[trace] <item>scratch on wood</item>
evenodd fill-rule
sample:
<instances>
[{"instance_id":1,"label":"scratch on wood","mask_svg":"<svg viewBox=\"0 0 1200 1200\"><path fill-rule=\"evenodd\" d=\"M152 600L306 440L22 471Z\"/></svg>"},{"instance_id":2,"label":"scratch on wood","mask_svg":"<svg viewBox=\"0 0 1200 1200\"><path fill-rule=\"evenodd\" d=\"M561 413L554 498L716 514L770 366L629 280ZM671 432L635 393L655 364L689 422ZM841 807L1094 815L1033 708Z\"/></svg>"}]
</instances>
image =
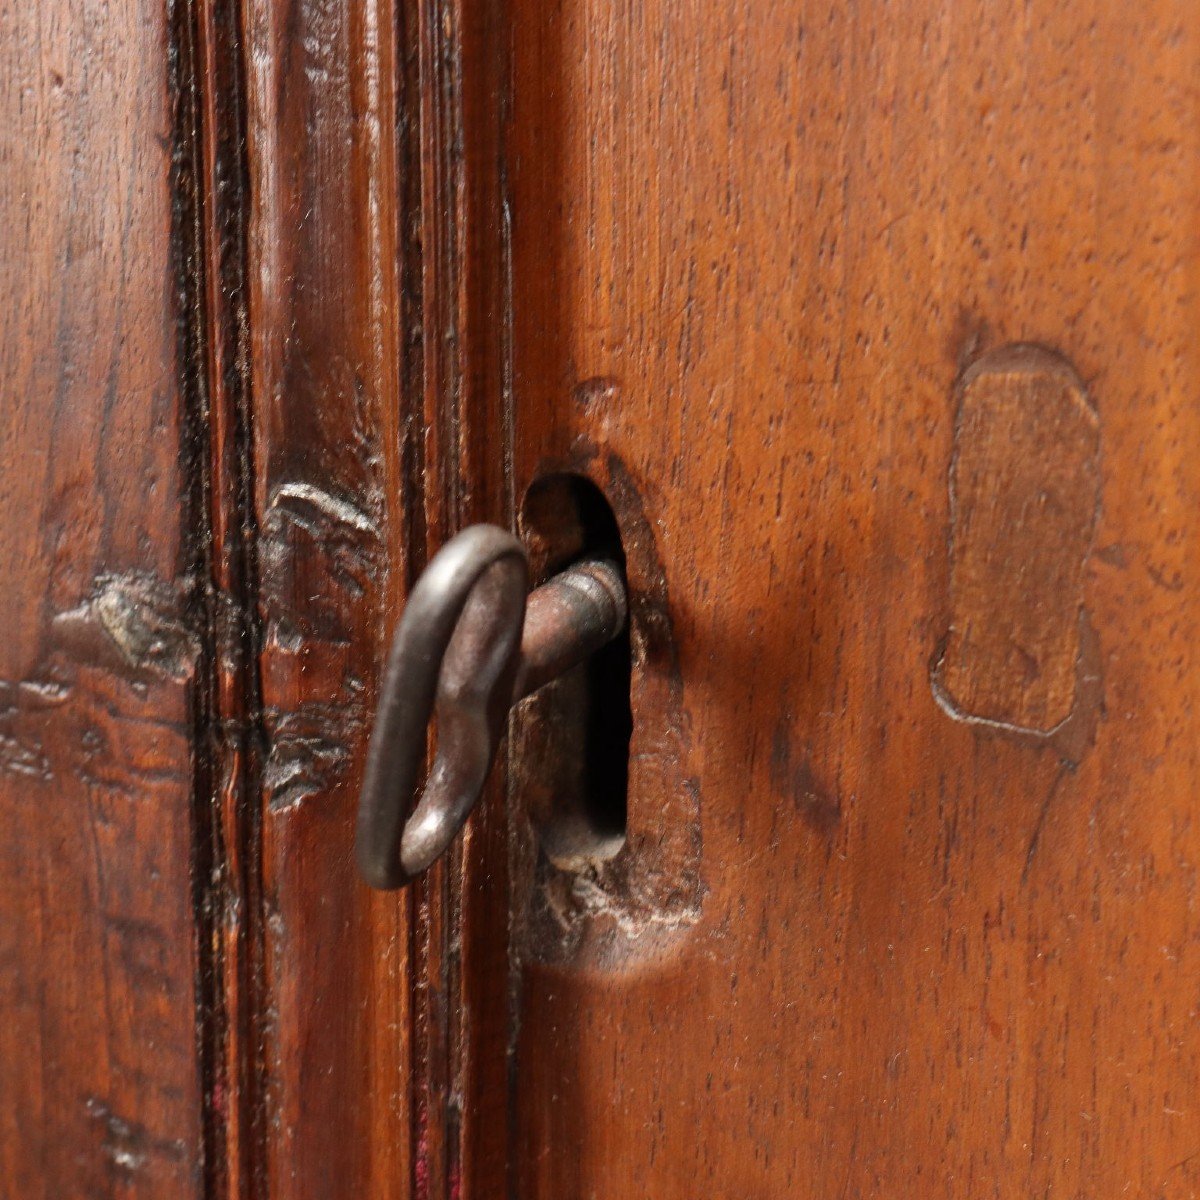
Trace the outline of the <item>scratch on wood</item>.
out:
<instances>
[{"instance_id":1,"label":"scratch on wood","mask_svg":"<svg viewBox=\"0 0 1200 1200\"><path fill-rule=\"evenodd\" d=\"M320 571L336 596L326 597L309 589L306 602L286 612L271 611L268 622L287 616L308 636L335 637L345 620L340 611L340 596L363 597L372 585L382 552L379 523L373 516L344 497L306 482L292 481L275 488L262 524L259 553L265 596L278 598L291 594L291 580L302 563L306 572Z\"/></svg>"},{"instance_id":2,"label":"scratch on wood","mask_svg":"<svg viewBox=\"0 0 1200 1200\"><path fill-rule=\"evenodd\" d=\"M1065 725L1081 699L1079 682L1084 642L1083 580L1099 509L1099 419L1077 374L1062 357L1034 345L1013 345L986 354L968 369L961 380L950 487L950 619L942 653L932 669L933 692L942 708L955 719L1047 738Z\"/></svg>"},{"instance_id":3,"label":"scratch on wood","mask_svg":"<svg viewBox=\"0 0 1200 1200\"><path fill-rule=\"evenodd\" d=\"M158 1138L143 1125L118 1115L107 1104L95 1097L88 1097L85 1107L89 1115L103 1130L103 1154L121 1174L136 1174L155 1156L183 1162L187 1156L187 1147L183 1141Z\"/></svg>"},{"instance_id":4,"label":"scratch on wood","mask_svg":"<svg viewBox=\"0 0 1200 1200\"><path fill-rule=\"evenodd\" d=\"M0 773L47 781L54 777L52 765L44 747L41 732L45 727L44 718L47 711L58 708L70 698L72 688L59 680L36 678L18 681L0 680Z\"/></svg>"},{"instance_id":5,"label":"scratch on wood","mask_svg":"<svg viewBox=\"0 0 1200 1200\"><path fill-rule=\"evenodd\" d=\"M40 745L8 734L0 733L0 772L48 780L53 776L48 758L42 753Z\"/></svg>"},{"instance_id":6,"label":"scratch on wood","mask_svg":"<svg viewBox=\"0 0 1200 1200\"><path fill-rule=\"evenodd\" d=\"M378 524L367 514L344 498L340 498L314 485L302 482L288 482L275 489L272 508L287 512L293 520L311 532L321 532L329 522L353 528L374 538L378 537Z\"/></svg>"},{"instance_id":7,"label":"scratch on wood","mask_svg":"<svg viewBox=\"0 0 1200 1200\"><path fill-rule=\"evenodd\" d=\"M1049 812L1068 769L1064 767L1056 773L1039 810L1039 814L1029 841L1021 878L1022 886L1027 882L1042 836Z\"/></svg>"}]
</instances>

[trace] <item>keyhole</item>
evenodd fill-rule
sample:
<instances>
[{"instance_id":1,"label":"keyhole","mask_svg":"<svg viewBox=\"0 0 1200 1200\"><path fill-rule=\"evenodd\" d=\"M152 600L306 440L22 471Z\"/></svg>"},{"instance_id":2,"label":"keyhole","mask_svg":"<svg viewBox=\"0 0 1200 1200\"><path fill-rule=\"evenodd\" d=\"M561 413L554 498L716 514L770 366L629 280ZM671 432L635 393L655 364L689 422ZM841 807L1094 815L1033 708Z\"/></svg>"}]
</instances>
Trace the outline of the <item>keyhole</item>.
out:
<instances>
[{"instance_id":1,"label":"keyhole","mask_svg":"<svg viewBox=\"0 0 1200 1200\"><path fill-rule=\"evenodd\" d=\"M589 860L611 858L625 843L630 742L633 728L631 705L631 640L628 624L622 635L533 699L523 744L530 771L519 771L524 789L530 792L529 813L548 858L561 868L578 868ZM544 477L529 487L522 509L521 526L538 584L584 555L607 555L625 570L625 558L619 525L610 505L597 485L581 475L563 473Z\"/></svg>"}]
</instances>

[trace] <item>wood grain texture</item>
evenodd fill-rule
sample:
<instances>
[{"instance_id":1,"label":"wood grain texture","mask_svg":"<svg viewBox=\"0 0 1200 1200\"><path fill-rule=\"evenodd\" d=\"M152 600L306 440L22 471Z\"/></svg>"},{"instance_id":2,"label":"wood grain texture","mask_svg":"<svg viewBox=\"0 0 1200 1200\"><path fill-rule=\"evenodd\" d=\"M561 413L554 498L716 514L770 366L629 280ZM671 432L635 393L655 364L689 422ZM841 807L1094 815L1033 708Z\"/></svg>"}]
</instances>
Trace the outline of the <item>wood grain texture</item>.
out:
<instances>
[{"instance_id":1,"label":"wood grain texture","mask_svg":"<svg viewBox=\"0 0 1200 1200\"><path fill-rule=\"evenodd\" d=\"M518 495L547 462L601 473L611 455L626 465L652 531L678 656L685 737L680 761L699 792L702 897L698 920L667 925L595 905L575 959L525 953L516 992L512 1194L527 1200L603 1197L1192 1196L1200 1189L1197 729L1198 508L1197 185L1200 11L1185 1L1032 3L646 3L621 7L584 0L512 0L513 110L506 164L512 216L514 486ZM1075 364L1098 418L1101 446L1096 537L1076 586L1096 639L1087 679L1097 719L1072 748L958 719L936 702L930 672L952 618L950 476L961 373L990 349L1024 341L1046 346ZM632 787L629 819L651 829L662 792ZM1014 562L1031 548L1017 526L991 532Z\"/></svg>"},{"instance_id":2,"label":"wood grain texture","mask_svg":"<svg viewBox=\"0 0 1200 1200\"><path fill-rule=\"evenodd\" d=\"M197 342L194 369L203 400L203 429L193 464L205 523L202 570L205 583L202 616L207 654L196 761L198 791L206 798L201 831L207 850L200 910L207 953L202 974L203 1042L208 1079L205 1097L208 1195L243 1199L266 1194L267 1117L261 1045L268 1019L263 964L265 949L260 795L264 749L259 660L263 632L258 617L257 526L253 516L254 444L248 385L247 268L248 166L245 153L245 81L238 0L201 0L184 8L181 45L187 100L182 113L189 135L192 252L188 265Z\"/></svg>"},{"instance_id":3,"label":"wood grain texture","mask_svg":"<svg viewBox=\"0 0 1200 1200\"><path fill-rule=\"evenodd\" d=\"M413 1178L409 1116L410 1038L408 896L370 893L352 866L353 817L380 660L405 579L405 514L412 482L404 464L417 430L400 388L404 363L401 332L409 319L400 211L406 170L396 91L405 70L397 58L398 11L385 0L352 6L321 0L251 0L243 9L249 211L247 225L249 369L263 735L261 861L263 960L261 1009L265 1137L262 1186L271 1197L409 1196Z\"/></svg>"},{"instance_id":4,"label":"wood grain texture","mask_svg":"<svg viewBox=\"0 0 1200 1200\"><path fill-rule=\"evenodd\" d=\"M950 479L950 627L934 673L934 691L954 719L983 721L1015 731L1047 735L1069 719L1075 707L1082 643L1082 585L1098 509L1099 423L1076 373L1063 359L1035 346L1006 346L983 356L970 365L961 382Z\"/></svg>"},{"instance_id":5,"label":"wood grain texture","mask_svg":"<svg viewBox=\"0 0 1200 1200\"><path fill-rule=\"evenodd\" d=\"M84 6L63 1L0 12L0 210L4 215L0 524L6 637L0 659L0 1094L0 1189L28 1196L587 1200L591 1196L1151 1196L1182 1200L1200 1191L1197 753L1197 195L1200 18L1181 0L996 4L664 3L262 0ZM352 817L378 669L406 584L431 548L472 519L512 524L532 480L565 469L593 477L622 521L633 593L634 731L627 845L612 862L567 871L544 860L526 818L538 710L521 715L510 780L497 776L463 843L409 896L371 896L353 875ZM1045 346L1032 383L1002 347ZM972 622L995 641L949 639Z\"/></svg>"},{"instance_id":6,"label":"wood grain texture","mask_svg":"<svg viewBox=\"0 0 1200 1200\"><path fill-rule=\"evenodd\" d=\"M194 701L201 657L186 459L195 413L185 380L187 333L180 283L177 82L171 67L178 34L158 0L121 0L107 5L6 5L0 13L0 347L0 572L4 581L0 665L0 1192L28 1198L200 1196L203 1184L201 1039L197 1036L199 947L194 927L193 867L200 864L193 814Z\"/></svg>"},{"instance_id":7,"label":"wood grain texture","mask_svg":"<svg viewBox=\"0 0 1200 1200\"><path fill-rule=\"evenodd\" d=\"M423 484L420 525L414 520L411 562L418 563L461 527L479 520L513 526L516 517L510 470L511 388L507 372L511 295L507 261L508 213L504 206L502 138L509 111L507 4L475 4L462 0L425 0L413 4L405 28L407 45L416 50L415 76L403 99L419 153L419 202L408 202L407 221L419 230L420 296L420 354L411 376L419 382L423 424L418 467ZM415 888L413 1009L415 1162L414 1197L458 1199L495 1195L508 1176L509 1067L508 808L503 772L497 768L463 837Z\"/></svg>"}]
</instances>

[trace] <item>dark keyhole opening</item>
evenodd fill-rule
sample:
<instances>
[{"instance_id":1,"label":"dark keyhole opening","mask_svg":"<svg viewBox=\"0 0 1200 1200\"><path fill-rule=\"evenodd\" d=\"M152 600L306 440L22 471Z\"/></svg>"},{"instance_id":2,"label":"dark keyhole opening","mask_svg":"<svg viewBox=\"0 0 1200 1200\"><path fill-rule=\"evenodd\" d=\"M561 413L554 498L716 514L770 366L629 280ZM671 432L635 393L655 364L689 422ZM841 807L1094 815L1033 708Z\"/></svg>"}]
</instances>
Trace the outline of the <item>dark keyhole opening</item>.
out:
<instances>
[{"instance_id":1,"label":"dark keyhole opening","mask_svg":"<svg viewBox=\"0 0 1200 1200\"><path fill-rule=\"evenodd\" d=\"M546 690L537 710L538 771L548 790L532 805L531 815L548 856L560 866L578 865L578 860L612 857L623 846L626 832L629 750L633 724L630 695L632 664L629 624L620 636ZM529 487L522 509L522 527L539 584L583 556L607 555L625 571L625 556L618 522L604 494L590 479L566 473L544 477Z\"/></svg>"}]
</instances>

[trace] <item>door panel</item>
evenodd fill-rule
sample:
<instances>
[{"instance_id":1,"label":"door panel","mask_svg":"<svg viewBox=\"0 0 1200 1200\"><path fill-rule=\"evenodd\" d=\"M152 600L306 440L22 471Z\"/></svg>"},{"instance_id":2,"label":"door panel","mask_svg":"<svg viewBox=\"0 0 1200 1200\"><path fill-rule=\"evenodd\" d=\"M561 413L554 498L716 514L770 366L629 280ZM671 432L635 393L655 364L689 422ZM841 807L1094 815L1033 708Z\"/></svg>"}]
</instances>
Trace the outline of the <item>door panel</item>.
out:
<instances>
[{"instance_id":1,"label":"door panel","mask_svg":"<svg viewBox=\"0 0 1200 1200\"><path fill-rule=\"evenodd\" d=\"M662 704L637 706L638 678L678 671L684 736L668 769L631 771L628 860L678 834L682 789L698 796L699 904L687 912L630 896L636 866L595 865L568 877L528 853L527 883L558 919L526 928L515 1027L515 1195L535 1197L1190 1195L1200 1178L1195 1131L1197 926L1196 711L1196 353L1195 91L1200 22L1189 4L639 4L514 0L512 128L514 465L517 494L548 464L566 465L637 497L659 566L675 655L635 662L634 758L667 720Z\"/></svg>"},{"instance_id":2,"label":"door panel","mask_svg":"<svg viewBox=\"0 0 1200 1200\"><path fill-rule=\"evenodd\" d=\"M0 15L0 210L4 217L0 261L0 571L4 581L0 651L0 1061L0 1192L30 1198L200 1196L203 1184L201 974L192 881L207 870L205 846L195 834L192 743L201 657L194 621L198 609L185 512L191 502L181 458L191 433L175 277L174 134L167 12L159 5L124 0L81 13L69 5L6 5Z\"/></svg>"}]
</instances>

